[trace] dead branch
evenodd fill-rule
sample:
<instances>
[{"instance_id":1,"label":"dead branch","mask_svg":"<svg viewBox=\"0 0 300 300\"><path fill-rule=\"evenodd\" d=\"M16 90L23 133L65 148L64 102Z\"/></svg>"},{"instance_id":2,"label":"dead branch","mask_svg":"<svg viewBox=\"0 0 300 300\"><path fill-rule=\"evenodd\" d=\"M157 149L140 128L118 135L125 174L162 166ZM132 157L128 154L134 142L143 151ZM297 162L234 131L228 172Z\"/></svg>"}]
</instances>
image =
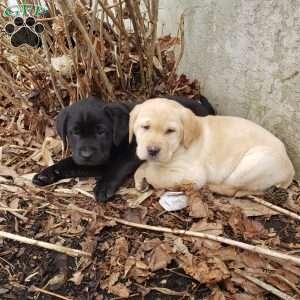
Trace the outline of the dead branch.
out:
<instances>
[{"instance_id":1,"label":"dead branch","mask_svg":"<svg viewBox=\"0 0 300 300\"><path fill-rule=\"evenodd\" d=\"M31 286L29 290L31 292L35 292L42 293L48 295L64 300L73 300L70 298L68 298L56 293L48 291L44 289L33 286Z\"/></svg>"},{"instance_id":2,"label":"dead branch","mask_svg":"<svg viewBox=\"0 0 300 300\"><path fill-rule=\"evenodd\" d=\"M234 272L243 277L260 287L271 293L284 300L295 300L294 298L276 288L262 281L255 277L249 275L239 270L234 270L236 271Z\"/></svg>"},{"instance_id":3,"label":"dead branch","mask_svg":"<svg viewBox=\"0 0 300 300\"><path fill-rule=\"evenodd\" d=\"M155 49L157 34L158 11L158 0L153 0L152 2L152 6L149 10L149 14L151 26L150 32L151 30L151 37L149 45L146 47L149 49L147 55L148 64L147 69L147 80L149 83L148 85L151 89L152 85L153 67L153 58L155 53ZM151 16L150 14L151 11Z\"/></svg>"},{"instance_id":4,"label":"dead branch","mask_svg":"<svg viewBox=\"0 0 300 300\"><path fill-rule=\"evenodd\" d=\"M58 252L71 256L77 257L81 256L85 256L90 257L92 253L89 253L79 250L66 247L59 245L53 244L46 242L40 241L33 239L14 234L3 231L0 231L0 238L5 238L17 241L23 243L40 247Z\"/></svg>"},{"instance_id":5,"label":"dead branch","mask_svg":"<svg viewBox=\"0 0 300 300\"><path fill-rule=\"evenodd\" d=\"M251 196L246 197L252 200L257 203L261 204L272 209L288 216L294 219L299 220L300 220L300 215L297 214L281 207L275 205L258 197L254 196L251 195Z\"/></svg>"},{"instance_id":6,"label":"dead branch","mask_svg":"<svg viewBox=\"0 0 300 300\"><path fill-rule=\"evenodd\" d=\"M135 34L136 44L137 49L139 54L140 60L139 59L140 69L140 73L142 85L142 89L145 88L145 82L144 63L143 44L142 39L140 35L140 31L139 29L137 17L135 13L133 5L131 1L132 0L125 0L125 2L129 12L130 18L132 22Z\"/></svg>"},{"instance_id":7,"label":"dead branch","mask_svg":"<svg viewBox=\"0 0 300 300\"><path fill-rule=\"evenodd\" d=\"M181 60L183 56L184 52L185 45L184 36L184 14L182 14L180 18L180 22L177 36L180 32L180 52L177 59L175 64L170 74L168 81L170 82L173 78L175 74Z\"/></svg>"},{"instance_id":8,"label":"dead branch","mask_svg":"<svg viewBox=\"0 0 300 300\"><path fill-rule=\"evenodd\" d=\"M170 233L178 235L183 235L201 238L216 241L222 243L240 248L245 250L280 259L292 262L300 266L300 257L293 256L277 251L266 248L245 243L236 241L231 239L213 235L200 232L188 231L180 229L172 229L167 227L155 226L137 223L131 222L118 218L103 216L106 218L114 221L118 223L133 227L150 230L152 231Z\"/></svg>"},{"instance_id":9,"label":"dead branch","mask_svg":"<svg viewBox=\"0 0 300 300\"><path fill-rule=\"evenodd\" d=\"M103 10L112 21L117 27L120 31L126 38L127 39L129 38L128 34L121 22L118 21L114 16L110 9L107 7L106 7L105 3L102 2L104 1L99 0L99 3Z\"/></svg>"},{"instance_id":10,"label":"dead branch","mask_svg":"<svg viewBox=\"0 0 300 300\"><path fill-rule=\"evenodd\" d=\"M55 76L55 75L51 66L51 60L50 56L47 42L45 38L44 34L42 34L42 42L47 59L49 66L49 72L50 76L54 91L59 102L62 108L64 108L64 106L62 98L58 89L56 85Z\"/></svg>"},{"instance_id":11,"label":"dead branch","mask_svg":"<svg viewBox=\"0 0 300 300\"><path fill-rule=\"evenodd\" d=\"M67 1L61 1L62 7L66 8L71 14L73 19L73 20L80 31L88 47L92 54L93 58L97 65L100 77L107 92L107 96L111 99L113 98L113 89L111 84L106 75L103 67L101 63L94 47L90 39L88 34L80 20L73 9L72 5Z\"/></svg>"}]
</instances>

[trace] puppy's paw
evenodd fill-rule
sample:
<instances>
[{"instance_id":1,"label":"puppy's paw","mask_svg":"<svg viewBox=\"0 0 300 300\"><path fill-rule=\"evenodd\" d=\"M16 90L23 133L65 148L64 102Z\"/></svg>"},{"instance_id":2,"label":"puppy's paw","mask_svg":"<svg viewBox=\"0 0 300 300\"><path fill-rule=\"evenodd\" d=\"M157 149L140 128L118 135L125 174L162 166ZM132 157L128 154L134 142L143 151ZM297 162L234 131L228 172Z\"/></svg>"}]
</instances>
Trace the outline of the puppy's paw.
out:
<instances>
[{"instance_id":1,"label":"puppy's paw","mask_svg":"<svg viewBox=\"0 0 300 300\"><path fill-rule=\"evenodd\" d=\"M149 190L150 186L146 180L145 178L142 178L138 180L135 180L135 188L140 192L145 192Z\"/></svg>"},{"instance_id":2,"label":"puppy's paw","mask_svg":"<svg viewBox=\"0 0 300 300\"><path fill-rule=\"evenodd\" d=\"M47 168L40 173L35 175L32 180L33 184L40 186L45 186L56 182L60 180L61 178L61 176L60 171L54 168L48 167L50 168Z\"/></svg>"},{"instance_id":3,"label":"puppy's paw","mask_svg":"<svg viewBox=\"0 0 300 300\"><path fill-rule=\"evenodd\" d=\"M110 200L114 195L117 190L118 189L112 186L108 183L104 181L100 182L97 182L95 188L94 187L94 192L95 198L97 202L106 202Z\"/></svg>"}]
</instances>

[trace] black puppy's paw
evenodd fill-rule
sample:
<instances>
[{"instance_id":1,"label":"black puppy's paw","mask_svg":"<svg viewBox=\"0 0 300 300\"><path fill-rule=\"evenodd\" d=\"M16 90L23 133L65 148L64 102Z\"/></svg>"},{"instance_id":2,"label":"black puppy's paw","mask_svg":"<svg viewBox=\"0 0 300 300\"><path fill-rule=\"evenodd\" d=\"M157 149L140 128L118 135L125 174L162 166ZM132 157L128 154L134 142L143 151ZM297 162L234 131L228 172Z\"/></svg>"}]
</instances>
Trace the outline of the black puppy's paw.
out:
<instances>
[{"instance_id":1,"label":"black puppy's paw","mask_svg":"<svg viewBox=\"0 0 300 300\"><path fill-rule=\"evenodd\" d=\"M60 171L54 168L49 167L42 171L42 172L35 175L32 180L33 184L40 186L44 186L49 185L58 181L62 178L61 177Z\"/></svg>"},{"instance_id":2,"label":"black puppy's paw","mask_svg":"<svg viewBox=\"0 0 300 300\"><path fill-rule=\"evenodd\" d=\"M95 188L94 187L94 192L95 198L97 202L106 202L112 198L118 189L113 186L111 186L108 182L102 181L101 182L97 182Z\"/></svg>"}]
</instances>

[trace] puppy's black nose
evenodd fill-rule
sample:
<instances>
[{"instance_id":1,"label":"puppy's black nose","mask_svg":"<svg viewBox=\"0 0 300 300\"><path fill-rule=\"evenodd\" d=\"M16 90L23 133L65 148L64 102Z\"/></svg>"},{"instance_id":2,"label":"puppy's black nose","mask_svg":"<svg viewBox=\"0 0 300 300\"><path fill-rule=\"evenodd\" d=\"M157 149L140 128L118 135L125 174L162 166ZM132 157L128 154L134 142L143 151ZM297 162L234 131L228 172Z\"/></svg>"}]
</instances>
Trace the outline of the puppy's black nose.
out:
<instances>
[{"instance_id":1,"label":"puppy's black nose","mask_svg":"<svg viewBox=\"0 0 300 300\"><path fill-rule=\"evenodd\" d=\"M85 149L81 149L79 154L80 154L81 157L87 160L88 159L90 159L94 153L94 151L93 150L88 148L83 148Z\"/></svg>"},{"instance_id":2,"label":"puppy's black nose","mask_svg":"<svg viewBox=\"0 0 300 300\"><path fill-rule=\"evenodd\" d=\"M160 152L160 148L156 146L148 146L147 149L149 155L153 157L158 156L156 155Z\"/></svg>"}]
</instances>

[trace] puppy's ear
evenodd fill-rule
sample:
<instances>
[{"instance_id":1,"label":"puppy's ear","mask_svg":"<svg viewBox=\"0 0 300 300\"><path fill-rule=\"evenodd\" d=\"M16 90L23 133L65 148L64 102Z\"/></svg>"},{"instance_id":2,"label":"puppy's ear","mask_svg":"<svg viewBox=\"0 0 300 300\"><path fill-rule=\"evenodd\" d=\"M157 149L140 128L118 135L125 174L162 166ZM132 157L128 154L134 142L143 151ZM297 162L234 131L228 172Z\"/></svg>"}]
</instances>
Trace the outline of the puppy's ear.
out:
<instances>
[{"instance_id":1,"label":"puppy's ear","mask_svg":"<svg viewBox=\"0 0 300 300\"><path fill-rule=\"evenodd\" d=\"M181 116L183 127L183 144L185 148L188 148L194 140L195 140L200 136L201 130L200 125L198 121L198 117L190 110L185 108L182 108L182 112Z\"/></svg>"},{"instance_id":2,"label":"puppy's ear","mask_svg":"<svg viewBox=\"0 0 300 300\"><path fill-rule=\"evenodd\" d=\"M119 146L123 140L127 137L128 133L128 129L129 115L127 109L119 105L116 105L112 104L110 105L105 107L105 111L112 121L113 125L113 142L115 146Z\"/></svg>"},{"instance_id":3,"label":"puppy's ear","mask_svg":"<svg viewBox=\"0 0 300 300\"><path fill-rule=\"evenodd\" d=\"M139 113L140 109L140 105L136 105L132 111L130 112L129 125L129 143L131 143L133 138L134 132L134 125Z\"/></svg>"},{"instance_id":4,"label":"puppy's ear","mask_svg":"<svg viewBox=\"0 0 300 300\"><path fill-rule=\"evenodd\" d=\"M64 108L58 115L56 121L56 128L59 135L63 141L64 146L66 147L67 143L67 130L68 116L68 112L69 114L68 108Z\"/></svg>"}]
</instances>

